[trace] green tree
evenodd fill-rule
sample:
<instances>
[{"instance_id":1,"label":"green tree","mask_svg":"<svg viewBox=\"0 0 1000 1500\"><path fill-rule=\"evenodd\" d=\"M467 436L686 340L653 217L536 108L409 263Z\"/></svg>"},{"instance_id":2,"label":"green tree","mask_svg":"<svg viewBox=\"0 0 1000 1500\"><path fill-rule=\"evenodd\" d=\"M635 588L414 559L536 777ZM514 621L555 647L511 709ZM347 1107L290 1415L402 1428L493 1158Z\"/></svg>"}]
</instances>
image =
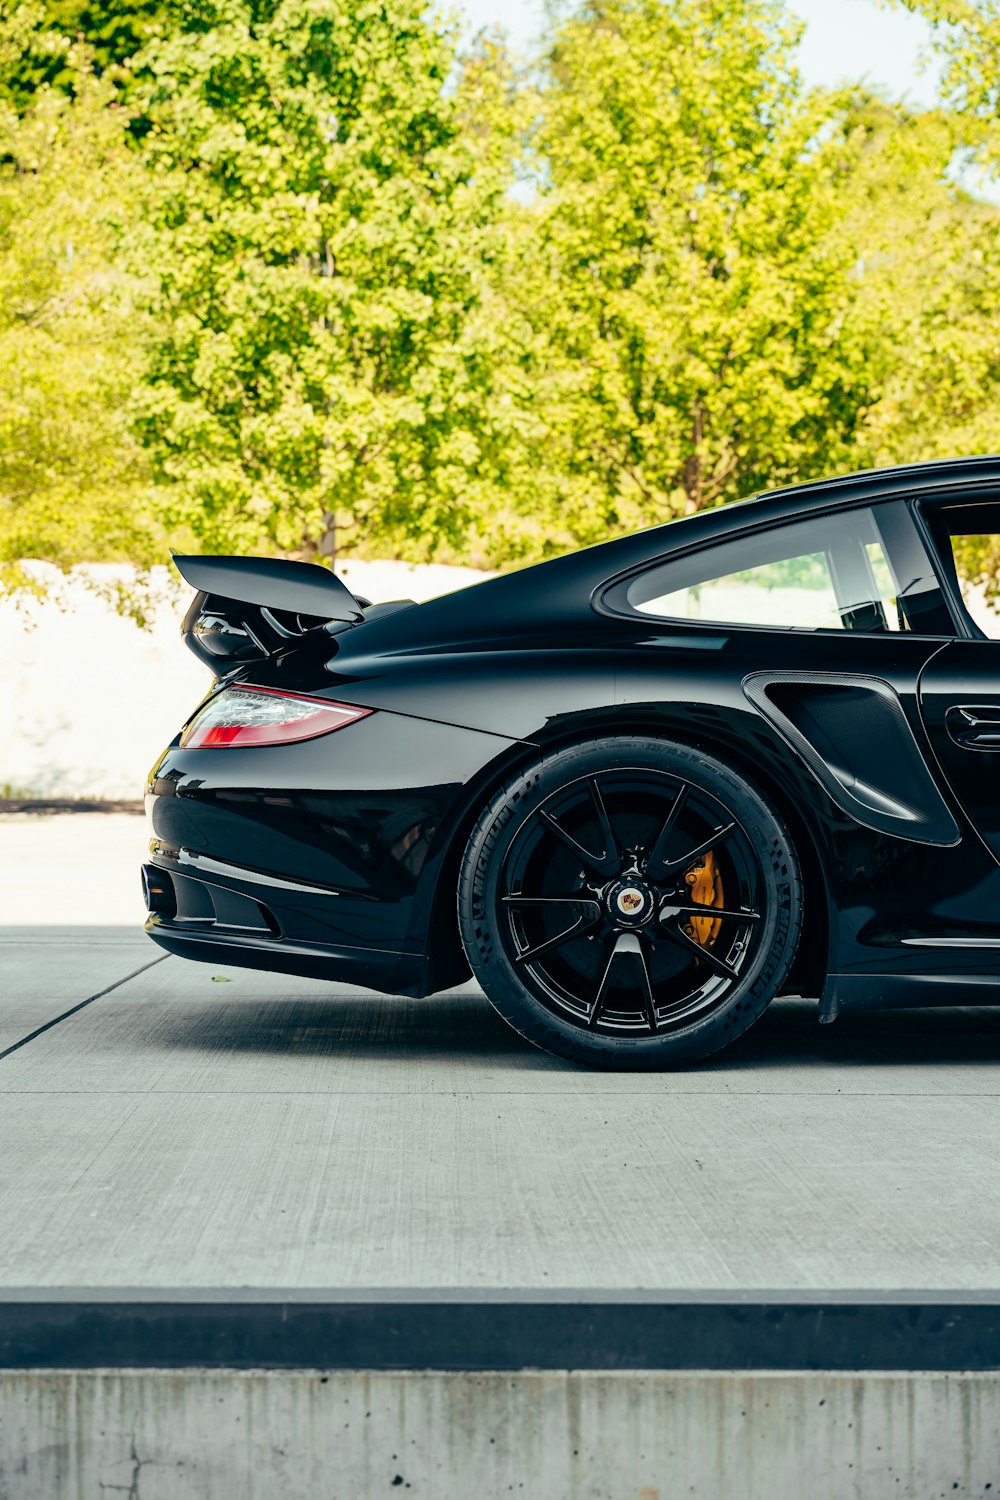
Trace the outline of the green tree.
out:
<instances>
[{"instance_id":1,"label":"green tree","mask_svg":"<svg viewBox=\"0 0 1000 1500\"><path fill-rule=\"evenodd\" d=\"M554 27L544 67L532 82L516 77L501 44L486 37L462 57L450 28L430 19L421 0L173 0L106 7L79 0L0 5L0 138L0 570L11 587L20 558L151 560L171 539L215 550L270 548L331 559L338 547L499 563L542 555L782 482L867 464L994 448L1000 407L1000 212L957 187L951 165L963 144L986 152L992 105L954 72L948 108L915 113L859 91L806 92L793 68L797 31L777 0L584 0ZM994 12L992 0L940 35L968 71L977 54L959 42ZM95 53L70 41L74 27L98 47Z\"/></svg>"},{"instance_id":2,"label":"green tree","mask_svg":"<svg viewBox=\"0 0 1000 1500\"><path fill-rule=\"evenodd\" d=\"M120 116L109 105L108 88L89 77L81 60L82 88L75 101L50 88L41 89L22 118L9 106L0 109L0 588L37 587L37 580L23 568L23 559L45 559L65 568L81 560L128 559L145 565L162 550L162 538L151 518L146 462L127 421L127 400L141 364L142 324L135 311L133 282L115 265L115 248L131 220L130 159Z\"/></svg>"},{"instance_id":3,"label":"green tree","mask_svg":"<svg viewBox=\"0 0 1000 1500\"><path fill-rule=\"evenodd\" d=\"M932 47L944 64L942 85L945 101L964 127L964 147L995 168L1000 160L1000 3L996 0L892 0L897 6L922 15L932 24Z\"/></svg>"},{"instance_id":4,"label":"green tree","mask_svg":"<svg viewBox=\"0 0 1000 1500\"><path fill-rule=\"evenodd\" d=\"M270 546L332 555L341 543L391 544L399 551L461 545L484 496L476 491L493 434L481 415L493 375L478 320L509 169L493 109L502 65L482 53L457 77L454 34L427 19L423 0L296 0L257 9L234 0L226 6L191 8L186 30L151 47L140 60L151 79L138 103L153 125L142 147L155 237L152 259L159 338L140 393L138 427L165 491L168 520L211 548Z\"/></svg>"},{"instance_id":5,"label":"green tree","mask_svg":"<svg viewBox=\"0 0 1000 1500\"><path fill-rule=\"evenodd\" d=\"M955 121L939 110L916 114L877 99L858 101L848 124L858 149L854 169L841 197L839 233L855 254L855 293L846 326L850 341L866 350L874 397L858 428L855 443L856 462L875 464L911 461L994 449L1000 410L1000 342L997 337L996 311L1000 302L1000 209L971 197L950 176L956 141Z\"/></svg>"},{"instance_id":6,"label":"green tree","mask_svg":"<svg viewBox=\"0 0 1000 1500\"><path fill-rule=\"evenodd\" d=\"M916 340L916 379L903 380L897 433L913 456L926 457L938 452L997 452L1000 444L1000 211L993 204L977 202L966 196L945 240L922 247L921 260L928 269L934 261L938 282L928 282ZM994 0L906 0L906 8L923 14L932 22L932 43L944 64L942 90L953 155L960 162L976 164L995 180L1000 169L1000 5ZM1000 548L995 537L966 538L956 544L956 561L961 575L983 586L995 609L1000 601Z\"/></svg>"},{"instance_id":7,"label":"green tree","mask_svg":"<svg viewBox=\"0 0 1000 1500\"><path fill-rule=\"evenodd\" d=\"M720 0L589 0L555 32L536 143L544 166L544 189L526 232L531 251L526 306L535 330L547 329L546 449L559 465L560 507L578 535L600 535L608 526L665 519L826 463L846 447L868 395L864 374L844 354L841 326L849 292L847 251L828 240L837 213L836 174L821 137L835 107L803 92L789 58L798 33L777 4Z\"/></svg>"},{"instance_id":8,"label":"green tree","mask_svg":"<svg viewBox=\"0 0 1000 1500\"><path fill-rule=\"evenodd\" d=\"M853 247L837 234L841 187L853 168L854 150L839 128L843 101L803 91L791 60L799 29L772 0L589 0L560 25L552 41L535 145L542 163L540 201L524 213L524 260L520 298L533 332L532 356L545 370L538 434L556 510L575 536L595 538L620 525L656 521L843 463L871 394L864 348L849 345L844 323L853 299Z\"/></svg>"},{"instance_id":9,"label":"green tree","mask_svg":"<svg viewBox=\"0 0 1000 1500\"><path fill-rule=\"evenodd\" d=\"M1000 213L956 185L952 168L961 136L951 115L938 109L916 113L860 90L805 92L792 64L798 29L771 0L679 0L585 0L554 31L537 110L538 200L511 211L513 248L501 276L511 315L504 321L512 360L521 362L523 439L534 452L529 500L542 513L535 545L543 551L728 500L762 487L848 468L995 448L1000 392L995 316L1000 266Z\"/></svg>"},{"instance_id":10,"label":"green tree","mask_svg":"<svg viewBox=\"0 0 1000 1500\"><path fill-rule=\"evenodd\" d=\"M91 76L105 77L124 93L132 78L126 65L154 37L172 28L176 8L165 0L0 0L0 29L6 36L8 45L0 50L0 93L22 111L29 108L38 90L47 85L74 96Z\"/></svg>"}]
</instances>

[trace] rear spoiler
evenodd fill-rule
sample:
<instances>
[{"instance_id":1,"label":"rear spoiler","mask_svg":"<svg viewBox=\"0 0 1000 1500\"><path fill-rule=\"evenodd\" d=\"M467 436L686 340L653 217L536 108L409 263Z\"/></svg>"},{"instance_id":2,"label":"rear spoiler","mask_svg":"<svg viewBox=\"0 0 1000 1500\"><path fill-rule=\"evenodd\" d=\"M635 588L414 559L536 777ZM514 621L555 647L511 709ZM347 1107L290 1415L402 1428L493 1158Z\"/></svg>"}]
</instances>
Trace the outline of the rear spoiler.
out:
<instances>
[{"instance_id":1,"label":"rear spoiler","mask_svg":"<svg viewBox=\"0 0 1000 1500\"><path fill-rule=\"evenodd\" d=\"M362 605L333 572L316 564L258 557L174 555L173 561L183 579L200 593L280 611L352 623L363 620Z\"/></svg>"}]
</instances>

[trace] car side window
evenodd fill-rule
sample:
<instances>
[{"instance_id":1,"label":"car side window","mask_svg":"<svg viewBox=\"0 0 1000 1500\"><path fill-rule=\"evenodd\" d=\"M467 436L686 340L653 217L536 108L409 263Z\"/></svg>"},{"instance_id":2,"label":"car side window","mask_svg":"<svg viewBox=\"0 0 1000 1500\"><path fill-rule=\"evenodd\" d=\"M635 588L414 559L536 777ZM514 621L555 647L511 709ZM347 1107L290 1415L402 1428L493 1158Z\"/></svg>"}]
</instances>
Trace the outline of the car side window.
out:
<instances>
[{"instance_id":1,"label":"car side window","mask_svg":"<svg viewBox=\"0 0 1000 1500\"><path fill-rule=\"evenodd\" d=\"M977 632L990 640L1000 640L1000 501L990 504L955 506L944 511L936 530L938 549L954 568L954 578L965 609Z\"/></svg>"},{"instance_id":2,"label":"car side window","mask_svg":"<svg viewBox=\"0 0 1000 1500\"><path fill-rule=\"evenodd\" d=\"M657 617L759 627L780 627L805 630L851 630L877 634L911 628L897 579L872 510L860 509L779 526L745 537L739 537L664 563L630 580L623 601L640 613Z\"/></svg>"}]
</instances>

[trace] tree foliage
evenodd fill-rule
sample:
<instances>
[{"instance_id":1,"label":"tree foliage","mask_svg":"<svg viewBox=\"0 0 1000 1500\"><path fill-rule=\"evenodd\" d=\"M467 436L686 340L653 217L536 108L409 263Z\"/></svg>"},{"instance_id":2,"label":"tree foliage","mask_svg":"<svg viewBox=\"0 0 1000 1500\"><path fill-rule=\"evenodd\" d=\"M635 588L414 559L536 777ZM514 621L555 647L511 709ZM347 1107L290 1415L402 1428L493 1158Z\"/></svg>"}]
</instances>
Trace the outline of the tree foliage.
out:
<instances>
[{"instance_id":1,"label":"tree foliage","mask_svg":"<svg viewBox=\"0 0 1000 1500\"><path fill-rule=\"evenodd\" d=\"M863 465L995 449L1000 405L1000 210L963 189L954 169L961 152L1000 161L1000 0L919 0L949 61L942 107L913 111L862 89L806 90L795 68L798 28L778 0L578 0L556 16L539 66L518 70L496 37L468 47L418 0L23 0L0 6L0 553L9 586L17 558L149 557L168 538L210 550L271 550L330 559L338 548L508 564L730 499L759 487Z\"/></svg>"},{"instance_id":2,"label":"tree foliage","mask_svg":"<svg viewBox=\"0 0 1000 1500\"><path fill-rule=\"evenodd\" d=\"M63 566L100 558L122 558L145 564L161 553L164 541L149 518L146 459L132 431L125 406L142 367L141 320L136 312L134 283L116 262L116 249L131 212L131 177L128 153L106 89L88 80L74 104L54 89L42 88L21 118L10 107L0 110L0 585L38 586L22 567L22 559L44 559Z\"/></svg>"},{"instance_id":3,"label":"tree foliage","mask_svg":"<svg viewBox=\"0 0 1000 1500\"><path fill-rule=\"evenodd\" d=\"M851 297L852 247L831 232L839 217L843 150L827 139L838 101L804 93L791 61L797 30L772 3L735 6L724 0L589 0L562 25L552 42L535 148L544 164L544 190L526 225L525 273L516 297L543 342L540 365L545 453L557 469L556 489L578 532L595 536L624 522L654 522L843 461L871 391L862 351L845 346L842 328Z\"/></svg>"},{"instance_id":4,"label":"tree foliage","mask_svg":"<svg viewBox=\"0 0 1000 1500\"><path fill-rule=\"evenodd\" d=\"M471 495L487 434L482 415L491 370L474 322L492 253L508 167L472 128L488 60L478 57L452 87L454 37L425 20L423 0L295 1L257 19L247 6L231 4L216 15L144 54L151 81L140 105L153 124L143 150L155 236L156 314L162 328L139 405L138 430L171 494L169 517L215 548L259 544L332 553L339 537L391 536L401 543L434 537L458 547L473 521Z\"/></svg>"},{"instance_id":5,"label":"tree foliage","mask_svg":"<svg viewBox=\"0 0 1000 1500\"><path fill-rule=\"evenodd\" d=\"M965 144L996 166L1000 142L996 127L1000 124L1000 4L995 0L894 0L895 4L924 16L931 24L933 46L944 65L943 90L948 105L965 126Z\"/></svg>"},{"instance_id":6,"label":"tree foliage","mask_svg":"<svg viewBox=\"0 0 1000 1500\"><path fill-rule=\"evenodd\" d=\"M924 260L927 292L918 319L919 375L908 383L904 407L897 402L887 413L887 440L923 455L939 452L996 452L1000 412L1000 217L993 206L969 200L961 204L961 221L943 227ZM944 65L943 84L952 152L961 160L977 162L995 182L1000 168L1000 7L995 0L907 0L907 8L924 14L932 23L932 40ZM980 586L996 610L1000 596L1000 547L997 536L956 539L956 561L961 575Z\"/></svg>"},{"instance_id":7,"label":"tree foliage","mask_svg":"<svg viewBox=\"0 0 1000 1500\"><path fill-rule=\"evenodd\" d=\"M104 78L120 92L132 80L128 65L153 38L175 27L176 13L171 0L0 0L0 30L6 37L7 47L0 50L0 91L20 112L29 108L39 89L46 86L73 97L87 86L87 80L95 75Z\"/></svg>"}]
</instances>

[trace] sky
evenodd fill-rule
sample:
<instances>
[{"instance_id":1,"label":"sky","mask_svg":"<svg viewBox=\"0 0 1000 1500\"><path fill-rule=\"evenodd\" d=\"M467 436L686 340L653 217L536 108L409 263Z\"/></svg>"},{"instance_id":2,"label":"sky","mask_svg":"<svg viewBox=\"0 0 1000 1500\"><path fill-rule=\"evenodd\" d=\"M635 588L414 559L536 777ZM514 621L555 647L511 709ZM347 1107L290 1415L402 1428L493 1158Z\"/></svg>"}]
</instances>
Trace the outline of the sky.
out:
<instances>
[{"instance_id":1,"label":"sky","mask_svg":"<svg viewBox=\"0 0 1000 1500\"><path fill-rule=\"evenodd\" d=\"M787 0L788 8L807 22L798 63L808 84L831 85L846 81L862 81L885 86L893 96L919 105L932 103L935 93L933 68L923 73L918 62L929 37L928 23L899 8L885 9L875 0ZM501 24L517 47L527 48L542 26L543 0L457 0L473 28Z\"/></svg>"}]
</instances>

